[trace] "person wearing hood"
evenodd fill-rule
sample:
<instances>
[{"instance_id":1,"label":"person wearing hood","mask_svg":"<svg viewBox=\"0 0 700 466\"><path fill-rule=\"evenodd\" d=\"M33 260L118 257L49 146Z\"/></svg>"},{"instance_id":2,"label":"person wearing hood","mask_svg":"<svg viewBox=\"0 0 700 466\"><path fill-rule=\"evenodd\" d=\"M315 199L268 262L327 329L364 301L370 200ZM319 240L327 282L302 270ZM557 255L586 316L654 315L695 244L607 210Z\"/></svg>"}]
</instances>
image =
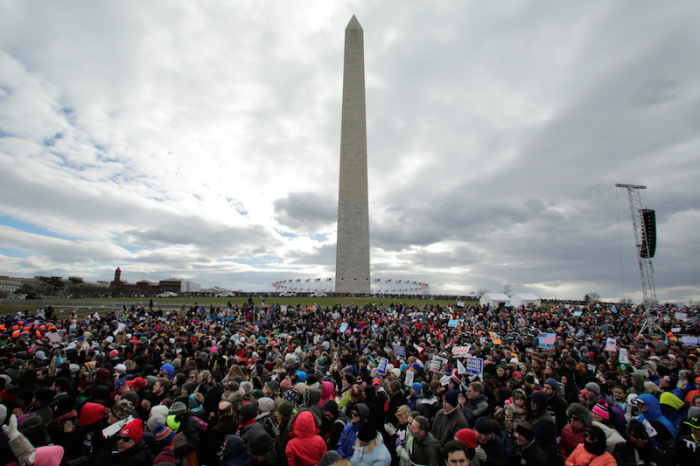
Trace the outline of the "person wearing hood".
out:
<instances>
[{"instance_id":1,"label":"person wearing hood","mask_svg":"<svg viewBox=\"0 0 700 466\"><path fill-rule=\"evenodd\" d=\"M700 417L693 417L684 422L691 429L691 433L677 439L673 445L669 452L670 464L675 465L685 465L700 464Z\"/></svg>"},{"instance_id":2,"label":"person wearing hood","mask_svg":"<svg viewBox=\"0 0 700 466\"><path fill-rule=\"evenodd\" d=\"M567 409L569 423L563 427L559 445L559 458L563 464L569 456L576 448L576 447L584 442L584 437L587 427L591 425L593 421L592 413L582 405L577 403L572 403Z\"/></svg>"},{"instance_id":3,"label":"person wearing hood","mask_svg":"<svg viewBox=\"0 0 700 466\"><path fill-rule=\"evenodd\" d=\"M325 440L329 450L335 450L341 435L346 426L351 422L350 418L338 410L337 404L332 400L328 400L323 404L321 423L321 436Z\"/></svg>"},{"instance_id":4,"label":"person wearing hood","mask_svg":"<svg viewBox=\"0 0 700 466\"><path fill-rule=\"evenodd\" d=\"M641 414L636 418L641 422L655 420L659 421L666 427L674 438L676 435L676 429L673 425L662 413L660 403L654 396L646 394L638 396L635 400L635 402L638 407Z\"/></svg>"},{"instance_id":5,"label":"person wearing hood","mask_svg":"<svg viewBox=\"0 0 700 466\"><path fill-rule=\"evenodd\" d=\"M359 429L353 455L350 460L353 466L390 466L392 460L391 455L376 427L370 422L365 422Z\"/></svg>"},{"instance_id":6,"label":"person wearing hood","mask_svg":"<svg viewBox=\"0 0 700 466\"><path fill-rule=\"evenodd\" d=\"M410 389L408 398L407 399L407 403L409 407L412 411L416 409L416 403L423 399L421 394L422 390L422 385L418 382L413 382Z\"/></svg>"},{"instance_id":7,"label":"person wearing hood","mask_svg":"<svg viewBox=\"0 0 700 466\"><path fill-rule=\"evenodd\" d=\"M606 450L611 453L613 452L615 448L618 444L625 443L625 439L618 431L611 427L603 423L594 420L591 425L599 427L603 432L605 436L606 440Z\"/></svg>"},{"instance_id":8,"label":"person wearing hood","mask_svg":"<svg viewBox=\"0 0 700 466\"><path fill-rule=\"evenodd\" d=\"M354 409L351 413L352 422L348 423L343 430L337 444L337 449L343 458L351 458L354 451L354 446L357 439L357 433L361 425L365 422L369 415L369 408L363 403L357 403Z\"/></svg>"},{"instance_id":9,"label":"person wearing hood","mask_svg":"<svg viewBox=\"0 0 700 466\"><path fill-rule=\"evenodd\" d=\"M584 443L579 445L566 460L565 466L617 466L616 460L606 449L606 441L604 432L597 426L591 425L586 430L584 437Z\"/></svg>"},{"instance_id":10,"label":"person wearing hood","mask_svg":"<svg viewBox=\"0 0 700 466\"><path fill-rule=\"evenodd\" d=\"M627 391L628 396L631 394L640 395L645 393L644 385L645 381L644 375L642 371L636 371L632 374L633 384Z\"/></svg>"},{"instance_id":11,"label":"person wearing hood","mask_svg":"<svg viewBox=\"0 0 700 466\"><path fill-rule=\"evenodd\" d=\"M241 438L235 435L228 435L222 443L221 446L221 451L219 455L221 466L250 466L250 459L247 448L246 442Z\"/></svg>"},{"instance_id":12,"label":"person wearing hood","mask_svg":"<svg viewBox=\"0 0 700 466\"><path fill-rule=\"evenodd\" d=\"M285 449L286 454L289 466L314 466L318 464L327 450L326 444L318 432L314 415L309 411L301 411L296 417L292 425L292 433Z\"/></svg>"},{"instance_id":13,"label":"person wearing hood","mask_svg":"<svg viewBox=\"0 0 700 466\"><path fill-rule=\"evenodd\" d=\"M538 443L546 454L550 464L554 464L557 458L556 449L556 429L555 420L547 410L548 402L547 395L541 391L532 393L529 398L527 420L531 422L535 427L535 437Z\"/></svg>"},{"instance_id":14,"label":"person wearing hood","mask_svg":"<svg viewBox=\"0 0 700 466\"><path fill-rule=\"evenodd\" d=\"M515 426L526 420L527 412L527 394L523 389L518 388L513 391L511 399L505 403L505 429L508 436L508 440L513 444L515 440L514 435Z\"/></svg>"},{"instance_id":15,"label":"person wearing hood","mask_svg":"<svg viewBox=\"0 0 700 466\"><path fill-rule=\"evenodd\" d=\"M669 420L674 427L678 430L678 428L687 416L688 409L684 401L674 393L667 390L666 392L662 393L659 400L661 408L662 415Z\"/></svg>"},{"instance_id":16,"label":"person wearing hood","mask_svg":"<svg viewBox=\"0 0 700 466\"><path fill-rule=\"evenodd\" d=\"M628 431L629 439L626 443L619 443L614 447L613 455L619 466L645 466L662 465L666 463L666 457L665 453L653 446L648 433L644 425L635 419L630 422Z\"/></svg>"}]
</instances>

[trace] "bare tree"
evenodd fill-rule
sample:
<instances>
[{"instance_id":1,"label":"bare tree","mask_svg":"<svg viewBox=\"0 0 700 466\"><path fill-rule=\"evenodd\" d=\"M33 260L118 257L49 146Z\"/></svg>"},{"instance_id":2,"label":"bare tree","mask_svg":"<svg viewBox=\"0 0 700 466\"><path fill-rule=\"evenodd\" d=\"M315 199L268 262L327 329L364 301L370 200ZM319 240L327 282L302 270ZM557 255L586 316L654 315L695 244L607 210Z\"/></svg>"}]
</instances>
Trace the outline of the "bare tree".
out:
<instances>
[{"instance_id":1,"label":"bare tree","mask_svg":"<svg viewBox=\"0 0 700 466\"><path fill-rule=\"evenodd\" d=\"M510 297L511 295L511 287L510 285L506 283L503 288L503 294L504 294Z\"/></svg>"},{"instance_id":2,"label":"bare tree","mask_svg":"<svg viewBox=\"0 0 700 466\"><path fill-rule=\"evenodd\" d=\"M476 291L476 294L479 299L480 298L485 294L489 292L490 291L486 288L481 288Z\"/></svg>"}]
</instances>

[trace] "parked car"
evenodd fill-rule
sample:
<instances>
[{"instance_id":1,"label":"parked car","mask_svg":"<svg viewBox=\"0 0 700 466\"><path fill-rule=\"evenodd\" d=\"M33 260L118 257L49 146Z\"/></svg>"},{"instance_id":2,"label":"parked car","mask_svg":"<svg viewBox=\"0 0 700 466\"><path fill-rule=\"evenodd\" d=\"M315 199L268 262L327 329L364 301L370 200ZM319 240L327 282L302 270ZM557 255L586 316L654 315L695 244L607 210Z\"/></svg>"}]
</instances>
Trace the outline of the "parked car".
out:
<instances>
[{"instance_id":1,"label":"parked car","mask_svg":"<svg viewBox=\"0 0 700 466\"><path fill-rule=\"evenodd\" d=\"M278 295L284 297L294 297L298 295L294 292L282 292Z\"/></svg>"},{"instance_id":2,"label":"parked car","mask_svg":"<svg viewBox=\"0 0 700 466\"><path fill-rule=\"evenodd\" d=\"M316 292L310 295L312 297L327 297L327 294L323 292Z\"/></svg>"},{"instance_id":3,"label":"parked car","mask_svg":"<svg viewBox=\"0 0 700 466\"><path fill-rule=\"evenodd\" d=\"M215 295L215 297L234 297L236 296L234 292L220 292Z\"/></svg>"},{"instance_id":4,"label":"parked car","mask_svg":"<svg viewBox=\"0 0 700 466\"><path fill-rule=\"evenodd\" d=\"M157 297L161 298L176 297L178 296L178 294L170 291L166 291L157 295Z\"/></svg>"}]
</instances>

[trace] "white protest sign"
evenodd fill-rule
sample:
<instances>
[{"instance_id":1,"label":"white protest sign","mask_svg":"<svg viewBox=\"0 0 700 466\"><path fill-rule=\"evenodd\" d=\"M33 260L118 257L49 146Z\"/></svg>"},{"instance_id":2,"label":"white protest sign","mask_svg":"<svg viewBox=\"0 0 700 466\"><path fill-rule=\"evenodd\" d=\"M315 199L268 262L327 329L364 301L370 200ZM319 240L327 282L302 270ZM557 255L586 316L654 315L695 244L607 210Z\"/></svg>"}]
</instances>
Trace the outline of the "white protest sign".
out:
<instances>
[{"instance_id":1,"label":"white protest sign","mask_svg":"<svg viewBox=\"0 0 700 466\"><path fill-rule=\"evenodd\" d=\"M459 359L456 361L457 369L457 373L461 375L462 374L466 373L466 369Z\"/></svg>"},{"instance_id":2,"label":"white protest sign","mask_svg":"<svg viewBox=\"0 0 700 466\"><path fill-rule=\"evenodd\" d=\"M410 371L406 371L405 384L405 385L410 387L413 384L414 380L414 372L409 370Z\"/></svg>"},{"instance_id":3,"label":"white protest sign","mask_svg":"<svg viewBox=\"0 0 700 466\"><path fill-rule=\"evenodd\" d=\"M683 312L675 312L675 318L678 320L686 320L687 318L687 313Z\"/></svg>"},{"instance_id":4,"label":"white protest sign","mask_svg":"<svg viewBox=\"0 0 700 466\"><path fill-rule=\"evenodd\" d=\"M627 349L623 348L620 348L619 353L618 359L620 363L627 364L629 364L628 354L627 353Z\"/></svg>"},{"instance_id":5,"label":"white protest sign","mask_svg":"<svg viewBox=\"0 0 700 466\"><path fill-rule=\"evenodd\" d=\"M456 346L452 348L452 354L456 357L467 357L469 354L470 347L468 346Z\"/></svg>"},{"instance_id":6,"label":"white protest sign","mask_svg":"<svg viewBox=\"0 0 700 466\"><path fill-rule=\"evenodd\" d=\"M612 337L608 337L607 340L605 350L607 352L616 352L617 350L617 342L616 338Z\"/></svg>"}]
</instances>

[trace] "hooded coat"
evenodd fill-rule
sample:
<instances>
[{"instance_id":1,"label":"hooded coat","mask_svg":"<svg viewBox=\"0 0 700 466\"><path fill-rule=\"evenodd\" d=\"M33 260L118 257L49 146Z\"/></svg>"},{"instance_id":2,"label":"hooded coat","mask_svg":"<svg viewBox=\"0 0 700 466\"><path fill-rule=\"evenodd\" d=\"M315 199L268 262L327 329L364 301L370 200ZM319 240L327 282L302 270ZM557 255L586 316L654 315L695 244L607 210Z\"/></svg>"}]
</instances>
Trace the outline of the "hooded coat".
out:
<instances>
[{"instance_id":1,"label":"hooded coat","mask_svg":"<svg viewBox=\"0 0 700 466\"><path fill-rule=\"evenodd\" d=\"M686 418L687 414L687 408L684 401L672 392L663 392L660 397L660 402L662 414L677 429Z\"/></svg>"},{"instance_id":2,"label":"hooded coat","mask_svg":"<svg viewBox=\"0 0 700 466\"><path fill-rule=\"evenodd\" d=\"M293 424L289 442L287 444L285 451L288 460L289 466L314 466L318 464L327 450L327 446L321 436L317 434L317 429L313 414L309 411L302 411L297 416Z\"/></svg>"},{"instance_id":3,"label":"hooded coat","mask_svg":"<svg viewBox=\"0 0 700 466\"><path fill-rule=\"evenodd\" d=\"M574 415L583 421L583 426L577 430L571 423L565 425L562 432L559 444L559 457L563 465L571 453L575 450L578 445L583 443L586 429L593 421L592 413L585 407L578 403L572 403L567 410L567 415Z\"/></svg>"},{"instance_id":4,"label":"hooded coat","mask_svg":"<svg viewBox=\"0 0 700 466\"><path fill-rule=\"evenodd\" d=\"M348 423L341 434L337 444L337 449L343 458L348 458L352 457L354 450L354 446L357 439L357 434L362 423L364 423L369 415L369 408L363 403L358 403L356 407L361 419L360 423L356 424L353 422Z\"/></svg>"},{"instance_id":5,"label":"hooded coat","mask_svg":"<svg viewBox=\"0 0 700 466\"><path fill-rule=\"evenodd\" d=\"M537 442L542 448L550 463L555 465L557 456L556 445L556 428L554 419L548 411L548 397L543 391L533 392L528 399L528 418L535 427L535 438ZM536 410L533 410L531 406L533 402L536 406Z\"/></svg>"},{"instance_id":6,"label":"hooded coat","mask_svg":"<svg viewBox=\"0 0 700 466\"><path fill-rule=\"evenodd\" d=\"M647 408L648 412L640 414L637 419L641 422L653 420L657 420L666 426L672 436L676 437L676 428L662 413L660 403L653 395L644 394L637 397L637 400L643 401Z\"/></svg>"},{"instance_id":7,"label":"hooded coat","mask_svg":"<svg viewBox=\"0 0 700 466\"><path fill-rule=\"evenodd\" d=\"M250 460L246 443L241 437L235 435L231 435L226 439L226 443L221 458L221 466L250 466Z\"/></svg>"}]
</instances>

